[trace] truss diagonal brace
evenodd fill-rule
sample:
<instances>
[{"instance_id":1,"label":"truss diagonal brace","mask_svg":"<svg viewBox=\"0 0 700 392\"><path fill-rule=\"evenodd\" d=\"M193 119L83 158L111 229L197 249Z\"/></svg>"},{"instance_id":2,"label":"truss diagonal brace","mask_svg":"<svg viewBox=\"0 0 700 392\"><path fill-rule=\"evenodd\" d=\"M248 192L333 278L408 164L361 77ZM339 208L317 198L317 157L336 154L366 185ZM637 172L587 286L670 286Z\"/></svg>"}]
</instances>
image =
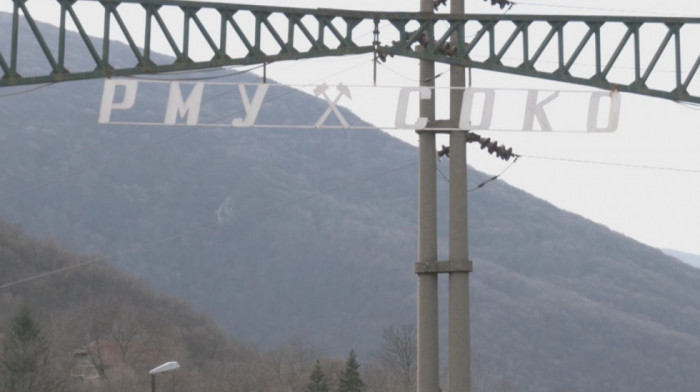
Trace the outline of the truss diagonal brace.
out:
<instances>
[{"instance_id":1,"label":"truss diagonal brace","mask_svg":"<svg viewBox=\"0 0 700 392\"><path fill-rule=\"evenodd\" d=\"M397 13L257 6L221 3L166 0L56 0L60 5L59 43L53 47L42 32L48 28L34 21L31 15L32 7L41 7L46 0L1 0L14 2L12 24L0 25L0 34L11 38L9 53L0 50L0 87L9 86L149 73L177 71L343 55L379 52L383 56L400 56L612 90L635 93L679 101L700 103L700 45L693 38L700 27L700 18L623 17L535 15L446 15L422 13ZM102 6L104 10L104 26L101 51L96 50L84 27L89 17L80 13L80 5ZM109 56L115 45L111 32L112 20L116 23L133 56L133 66L116 67ZM48 66L42 71L26 70L20 66L19 57L38 47ZM171 59L154 55L153 19L166 45L157 49L171 52ZM97 67L80 69L65 62L87 52ZM660 43L653 46L643 40L640 32L648 27L662 31ZM69 21L78 29L80 39L71 38L68 26ZM146 11L139 15L121 10L135 5ZM204 21L205 16L219 15L218 22ZM175 12L181 12L181 19L164 19ZM172 32L182 30L182 40L177 40ZM574 32L581 25L587 26L582 35ZM453 35L463 38L448 44L448 38ZM383 25L379 34L371 35L378 24ZM21 43L19 31L28 27L28 34L23 34ZM210 53L204 56L195 54L194 49ZM669 83L658 83L660 73ZM192 43L198 36L202 44L196 46ZM650 56L647 63L642 63L644 56ZM408 31L411 25L418 26L416 30ZM601 43L616 43L610 48ZM176 23L184 23L179 30Z\"/></svg>"}]
</instances>

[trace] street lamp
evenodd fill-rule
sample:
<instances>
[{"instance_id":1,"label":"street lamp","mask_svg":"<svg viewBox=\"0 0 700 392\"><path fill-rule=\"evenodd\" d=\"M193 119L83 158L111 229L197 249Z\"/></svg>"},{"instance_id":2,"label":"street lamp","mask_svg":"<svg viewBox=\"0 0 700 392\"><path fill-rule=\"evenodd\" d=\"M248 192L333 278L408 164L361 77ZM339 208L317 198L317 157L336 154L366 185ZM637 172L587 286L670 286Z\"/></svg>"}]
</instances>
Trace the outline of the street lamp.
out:
<instances>
[{"instance_id":1,"label":"street lamp","mask_svg":"<svg viewBox=\"0 0 700 392\"><path fill-rule=\"evenodd\" d=\"M171 361L163 364L149 371L149 374L151 374L151 380L152 392L156 392L156 374L164 373L175 370L180 368L179 362L175 361Z\"/></svg>"}]
</instances>

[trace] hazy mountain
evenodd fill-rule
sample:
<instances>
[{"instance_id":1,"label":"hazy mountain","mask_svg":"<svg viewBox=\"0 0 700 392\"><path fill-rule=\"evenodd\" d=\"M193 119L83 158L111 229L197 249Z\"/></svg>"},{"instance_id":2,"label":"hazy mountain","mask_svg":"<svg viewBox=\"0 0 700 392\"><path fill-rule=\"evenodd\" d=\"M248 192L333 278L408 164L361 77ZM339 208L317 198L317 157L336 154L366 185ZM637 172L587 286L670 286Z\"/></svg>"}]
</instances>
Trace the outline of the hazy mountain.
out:
<instances>
[{"instance_id":1,"label":"hazy mountain","mask_svg":"<svg viewBox=\"0 0 700 392\"><path fill-rule=\"evenodd\" d=\"M210 315L235 338L268 346L299 336L308 336L332 353L346 353L352 346L365 356L377 347L383 327L415 322L416 281L412 267L416 257L417 150L380 132L207 129L97 125L97 110L102 91L102 80L55 85L35 92L0 99L0 215L22 224L28 232L52 237L78 250L110 255L119 268L142 277L159 290L181 296ZM495 182L470 195L470 251L476 267L472 277L472 311L475 372L487 385L500 379L521 391L694 391L700 383L700 271L586 219L558 209L506 184ZM327 105L311 96L296 95L294 100L279 99L266 115L292 122L300 115L320 115ZM234 92L219 97L205 96L204 116L230 113L243 106ZM446 182L439 182L441 258L446 255ZM144 92L139 102L144 112L163 113L165 102ZM32 52L22 63L29 67L43 65ZM470 188L486 176L471 170ZM223 80L252 81L251 76L241 75ZM9 17L0 13L0 26L9 23ZM56 33L43 26L53 43ZM10 37L0 36L2 48Z\"/></svg>"},{"instance_id":2,"label":"hazy mountain","mask_svg":"<svg viewBox=\"0 0 700 392\"><path fill-rule=\"evenodd\" d=\"M700 255L692 254L675 250L667 249L663 249L663 252L687 264L695 267L700 269Z\"/></svg>"}]
</instances>

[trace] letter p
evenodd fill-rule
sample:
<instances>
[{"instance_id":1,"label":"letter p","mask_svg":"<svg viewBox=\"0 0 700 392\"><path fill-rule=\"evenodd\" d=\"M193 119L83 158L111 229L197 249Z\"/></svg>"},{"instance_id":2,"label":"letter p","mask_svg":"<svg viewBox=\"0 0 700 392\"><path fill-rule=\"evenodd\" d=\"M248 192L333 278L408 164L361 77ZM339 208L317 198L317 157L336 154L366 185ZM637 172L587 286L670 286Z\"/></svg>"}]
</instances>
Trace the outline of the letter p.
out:
<instances>
[{"instance_id":1,"label":"letter p","mask_svg":"<svg viewBox=\"0 0 700 392\"><path fill-rule=\"evenodd\" d=\"M105 124L110 122L111 114L112 110L127 110L133 107L135 101L138 88L138 82L133 80L125 80L121 79L117 80L111 79L105 79L102 99L99 114L98 123ZM120 102L114 102L117 86L123 86L125 90L123 100Z\"/></svg>"}]
</instances>

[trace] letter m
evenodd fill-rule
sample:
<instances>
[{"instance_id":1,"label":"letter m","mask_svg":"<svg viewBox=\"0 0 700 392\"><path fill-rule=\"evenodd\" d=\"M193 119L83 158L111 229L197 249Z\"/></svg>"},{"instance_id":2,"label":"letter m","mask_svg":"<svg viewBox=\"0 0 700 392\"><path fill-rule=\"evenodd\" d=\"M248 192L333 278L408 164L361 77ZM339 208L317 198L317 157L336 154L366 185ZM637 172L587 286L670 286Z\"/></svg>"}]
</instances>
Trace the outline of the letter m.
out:
<instances>
[{"instance_id":1,"label":"letter m","mask_svg":"<svg viewBox=\"0 0 700 392\"><path fill-rule=\"evenodd\" d=\"M176 82L171 82L167 107L164 122L167 126L176 124L178 118L186 118L186 125L197 125L199 117L202 100L204 85L203 83L196 83L187 99L183 99L182 93L180 87L180 83Z\"/></svg>"}]
</instances>

